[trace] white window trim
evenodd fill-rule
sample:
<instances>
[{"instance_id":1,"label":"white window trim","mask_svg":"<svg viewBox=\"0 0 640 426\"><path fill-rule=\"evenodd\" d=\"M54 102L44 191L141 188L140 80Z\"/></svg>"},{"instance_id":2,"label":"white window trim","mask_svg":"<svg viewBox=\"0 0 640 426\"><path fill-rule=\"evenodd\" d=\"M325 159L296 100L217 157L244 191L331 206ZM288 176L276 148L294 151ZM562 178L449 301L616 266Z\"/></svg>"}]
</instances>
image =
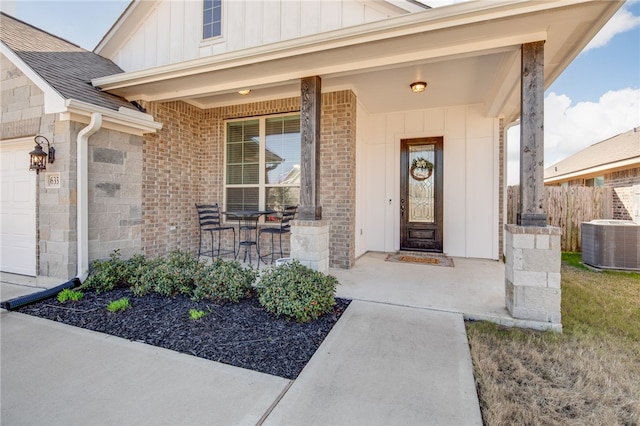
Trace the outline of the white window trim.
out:
<instances>
[{"instance_id":1,"label":"white window trim","mask_svg":"<svg viewBox=\"0 0 640 426\"><path fill-rule=\"evenodd\" d=\"M227 188L246 188L255 187L259 189L258 209L264 210L266 206L266 188L264 168L266 157L266 121L271 118L293 116L300 116L300 112L291 112L250 117L245 117L234 119L228 119L223 121L224 130L223 135L223 207L222 211L227 211ZM249 121L252 120L259 120L259 179L258 184L227 184L227 133L228 123L237 122ZM279 185L269 185L269 187L285 187L300 188L302 185L288 184L281 184ZM259 223L264 223L264 217L261 217Z\"/></svg>"},{"instance_id":2,"label":"white window trim","mask_svg":"<svg viewBox=\"0 0 640 426\"><path fill-rule=\"evenodd\" d=\"M200 0L201 3L200 8L200 41L200 47L205 47L210 45L219 44L225 41L225 31L227 19L226 12L228 8L225 5L226 0L221 0L221 30L220 35L204 39L204 0Z\"/></svg>"}]
</instances>

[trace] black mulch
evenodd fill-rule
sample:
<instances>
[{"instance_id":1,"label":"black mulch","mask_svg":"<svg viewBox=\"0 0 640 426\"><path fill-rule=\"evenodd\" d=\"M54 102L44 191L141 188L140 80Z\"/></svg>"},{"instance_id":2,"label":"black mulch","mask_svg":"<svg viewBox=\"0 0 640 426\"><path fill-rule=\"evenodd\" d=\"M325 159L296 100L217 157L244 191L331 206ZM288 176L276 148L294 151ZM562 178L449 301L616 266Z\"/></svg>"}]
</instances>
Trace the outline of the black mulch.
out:
<instances>
[{"instance_id":1,"label":"black mulch","mask_svg":"<svg viewBox=\"0 0 640 426\"><path fill-rule=\"evenodd\" d=\"M169 349L199 357L290 379L296 378L349 304L349 300L337 299L333 311L308 324L301 324L273 316L262 309L255 296L236 303L216 303L209 301L194 301L182 295L170 298L155 294L136 298L129 289L117 289L113 291L99 294L87 292L81 301L61 303L53 298L20 308L20 312L152 345ZM106 309L107 303L128 296L132 307L121 313L111 313ZM190 320L189 309L204 310L208 315L198 320Z\"/></svg>"}]
</instances>

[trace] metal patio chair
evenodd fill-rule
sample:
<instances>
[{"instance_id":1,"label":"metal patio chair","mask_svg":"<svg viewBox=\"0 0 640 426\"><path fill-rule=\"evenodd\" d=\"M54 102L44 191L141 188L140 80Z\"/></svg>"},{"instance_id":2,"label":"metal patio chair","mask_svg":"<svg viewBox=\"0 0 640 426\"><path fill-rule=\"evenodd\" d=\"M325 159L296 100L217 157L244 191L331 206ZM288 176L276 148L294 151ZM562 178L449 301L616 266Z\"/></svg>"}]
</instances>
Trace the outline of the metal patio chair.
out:
<instances>
[{"instance_id":1,"label":"metal patio chair","mask_svg":"<svg viewBox=\"0 0 640 426\"><path fill-rule=\"evenodd\" d=\"M279 241L279 250L280 258L283 258L282 241L282 235L286 234L290 232L290 221L294 219L297 211L297 206L287 206L283 211L279 213L279 223L277 227L264 227L259 230L258 243L262 234L271 234L271 251L268 253L261 253L258 247L259 257L264 260L265 257L271 256L271 263L275 262L274 261L275 248L274 243L274 236L278 235Z\"/></svg>"},{"instance_id":2,"label":"metal patio chair","mask_svg":"<svg viewBox=\"0 0 640 426\"><path fill-rule=\"evenodd\" d=\"M203 256L209 256L213 259L215 257L220 257L221 255L232 254L236 257L236 238L234 226L224 225L221 221L221 216L218 204L199 204L195 203L199 218L199 248L198 257ZM233 249L221 249L221 233L224 231L232 231L233 235ZM202 237L204 232L209 232L211 236L211 249L203 251L202 244ZM213 236L214 232L218 235L217 251L214 247L214 240Z\"/></svg>"}]
</instances>

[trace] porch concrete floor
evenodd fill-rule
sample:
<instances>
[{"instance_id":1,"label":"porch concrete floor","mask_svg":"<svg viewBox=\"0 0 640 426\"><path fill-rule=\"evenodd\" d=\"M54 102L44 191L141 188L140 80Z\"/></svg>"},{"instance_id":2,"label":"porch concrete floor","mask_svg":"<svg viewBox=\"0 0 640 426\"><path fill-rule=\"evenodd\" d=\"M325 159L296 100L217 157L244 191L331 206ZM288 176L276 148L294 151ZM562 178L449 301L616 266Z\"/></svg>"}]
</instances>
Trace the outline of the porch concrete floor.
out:
<instances>
[{"instance_id":1,"label":"porch concrete floor","mask_svg":"<svg viewBox=\"0 0 640 426\"><path fill-rule=\"evenodd\" d=\"M337 289L337 297L428 309L463 314L465 319L486 320L505 325L520 325L508 314L505 304L504 281L505 273L504 264L497 261L453 257L454 267L384 261L389 253L369 252L357 259L354 267L348 270L331 268L329 272L339 280L340 284Z\"/></svg>"}]
</instances>

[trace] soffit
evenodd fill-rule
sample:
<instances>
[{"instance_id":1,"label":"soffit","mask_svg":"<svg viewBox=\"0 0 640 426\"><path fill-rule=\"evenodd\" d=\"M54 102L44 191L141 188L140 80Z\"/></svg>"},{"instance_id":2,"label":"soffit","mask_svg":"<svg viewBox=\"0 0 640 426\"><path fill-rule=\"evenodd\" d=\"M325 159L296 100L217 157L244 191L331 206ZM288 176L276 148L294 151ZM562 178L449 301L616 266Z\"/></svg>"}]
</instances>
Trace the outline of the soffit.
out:
<instances>
[{"instance_id":1,"label":"soffit","mask_svg":"<svg viewBox=\"0 0 640 426\"><path fill-rule=\"evenodd\" d=\"M403 24L394 26L387 22L363 26L360 34L353 28L339 33L310 38L307 44L286 44L197 60L155 69L96 79L94 84L130 100L166 101L183 100L205 108L289 96L299 96L299 79L311 75L322 76L324 92L345 88L354 90L363 106L372 113L466 104L484 103L488 115L515 119L519 114L519 50L522 43L545 40L545 86L548 87L620 6L621 2L565 1L545 2L495 2L498 6L488 12L484 2L480 11L465 4L436 9L389 20ZM415 80L425 80L429 85L426 92L418 96L410 92L408 85ZM246 97L239 97L237 90L251 87L252 93Z\"/></svg>"}]
</instances>

